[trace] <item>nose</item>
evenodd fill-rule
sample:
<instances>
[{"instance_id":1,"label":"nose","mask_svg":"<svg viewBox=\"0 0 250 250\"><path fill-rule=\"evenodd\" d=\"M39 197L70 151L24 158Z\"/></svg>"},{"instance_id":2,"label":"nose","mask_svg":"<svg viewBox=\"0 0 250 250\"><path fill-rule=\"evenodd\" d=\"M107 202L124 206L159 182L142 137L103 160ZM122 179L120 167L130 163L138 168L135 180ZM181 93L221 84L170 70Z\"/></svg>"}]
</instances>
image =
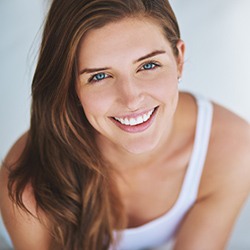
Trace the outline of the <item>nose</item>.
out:
<instances>
[{"instance_id":1,"label":"nose","mask_svg":"<svg viewBox=\"0 0 250 250\"><path fill-rule=\"evenodd\" d=\"M117 88L118 92L119 100L125 107L132 111L134 111L138 109L142 106L142 104L144 97L144 92L142 86L138 80L134 78L130 77L132 78L120 79L118 85L117 83Z\"/></svg>"}]
</instances>

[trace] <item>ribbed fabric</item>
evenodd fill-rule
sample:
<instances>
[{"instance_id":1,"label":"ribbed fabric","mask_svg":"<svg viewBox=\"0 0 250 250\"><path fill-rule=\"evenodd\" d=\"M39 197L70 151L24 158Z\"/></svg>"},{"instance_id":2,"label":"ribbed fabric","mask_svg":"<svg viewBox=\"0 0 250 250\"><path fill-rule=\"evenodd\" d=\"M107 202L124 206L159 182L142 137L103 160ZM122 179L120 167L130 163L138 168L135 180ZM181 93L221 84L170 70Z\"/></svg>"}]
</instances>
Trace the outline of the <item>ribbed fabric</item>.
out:
<instances>
[{"instance_id":1,"label":"ribbed fabric","mask_svg":"<svg viewBox=\"0 0 250 250\"><path fill-rule=\"evenodd\" d=\"M200 181L207 152L213 115L213 107L211 102L200 96L195 95L198 109L195 137L193 150L179 196L174 206L164 215L150 222L136 228L126 229L120 233L122 238L117 246L111 246L110 249L127 250L150 249L158 247L171 241L174 237L180 223L185 215L196 200ZM118 232L114 232L115 239L118 235Z\"/></svg>"}]
</instances>

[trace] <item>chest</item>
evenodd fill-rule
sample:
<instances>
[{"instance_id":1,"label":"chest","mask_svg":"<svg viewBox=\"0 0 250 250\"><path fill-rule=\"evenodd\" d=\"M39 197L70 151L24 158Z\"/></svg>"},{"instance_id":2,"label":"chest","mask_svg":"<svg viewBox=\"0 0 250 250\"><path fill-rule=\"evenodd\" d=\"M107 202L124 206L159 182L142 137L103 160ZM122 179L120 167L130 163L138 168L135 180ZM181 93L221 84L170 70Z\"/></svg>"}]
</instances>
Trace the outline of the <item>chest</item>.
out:
<instances>
[{"instance_id":1,"label":"chest","mask_svg":"<svg viewBox=\"0 0 250 250\"><path fill-rule=\"evenodd\" d=\"M127 219L127 227L130 228L137 227L147 223L163 215L169 211L173 207L177 200L179 196L182 186L186 171L186 168L183 168L182 171L175 171L171 173L166 174L162 173L158 175L157 174L153 174L150 176L140 178L129 183L131 184L123 189L121 194L122 200L124 206Z\"/></svg>"}]
</instances>

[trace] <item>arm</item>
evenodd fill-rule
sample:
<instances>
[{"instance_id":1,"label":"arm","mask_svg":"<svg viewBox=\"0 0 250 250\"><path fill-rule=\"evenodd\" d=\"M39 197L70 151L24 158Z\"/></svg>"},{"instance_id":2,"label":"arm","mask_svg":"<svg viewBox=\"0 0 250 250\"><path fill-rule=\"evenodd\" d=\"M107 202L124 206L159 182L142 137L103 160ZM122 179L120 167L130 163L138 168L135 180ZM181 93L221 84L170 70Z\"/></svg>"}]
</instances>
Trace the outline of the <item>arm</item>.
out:
<instances>
[{"instance_id":1,"label":"arm","mask_svg":"<svg viewBox=\"0 0 250 250\"><path fill-rule=\"evenodd\" d=\"M222 191L208 197L203 200L197 202L192 209L183 222L182 226L178 234L176 244L174 249L177 250L220 250L225 249L228 240L232 229L241 207L246 199L248 194L247 190L232 190Z\"/></svg>"},{"instance_id":2,"label":"arm","mask_svg":"<svg viewBox=\"0 0 250 250\"><path fill-rule=\"evenodd\" d=\"M220 107L215 106L214 122L211 137L209 149L199 191L198 199L196 203L185 218L177 235L176 240L175 250L221 250L225 248L234 224L242 206L248 197L250 190L250 128L248 124L231 113Z\"/></svg>"},{"instance_id":3,"label":"arm","mask_svg":"<svg viewBox=\"0 0 250 250\"><path fill-rule=\"evenodd\" d=\"M0 207L4 223L8 232L10 236L15 249L18 250L48 250L50 242L50 236L47 229L45 227L37 218L36 210L36 206L32 194L32 190L27 186L23 194L23 198L25 206L36 216L34 217L21 210L17 208L15 204L9 199L7 187L8 177L8 171L5 167L10 165L17 160L24 147L26 139L26 134L17 141L8 154L4 162L5 166L2 166L0 173Z\"/></svg>"}]
</instances>

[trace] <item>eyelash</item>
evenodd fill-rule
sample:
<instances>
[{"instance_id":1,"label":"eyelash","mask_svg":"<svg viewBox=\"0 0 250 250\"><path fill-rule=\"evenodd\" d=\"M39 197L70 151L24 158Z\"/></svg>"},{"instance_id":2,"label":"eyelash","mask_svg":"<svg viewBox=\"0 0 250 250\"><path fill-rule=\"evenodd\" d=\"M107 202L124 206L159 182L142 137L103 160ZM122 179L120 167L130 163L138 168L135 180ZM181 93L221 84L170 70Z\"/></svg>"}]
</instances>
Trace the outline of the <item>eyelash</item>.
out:
<instances>
[{"instance_id":1,"label":"eyelash","mask_svg":"<svg viewBox=\"0 0 250 250\"><path fill-rule=\"evenodd\" d=\"M138 71L144 70L149 71L149 70L153 70L161 66L160 64L154 61L149 61L145 63L140 67L140 69ZM153 65L153 67L148 69L144 68L146 65Z\"/></svg>"},{"instance_id":2,"label":"eyelash","mask_svg":"<svg viewBox=\"0 0 250 250\"><path fill-rule=\"evenodd\" d=\"M88 79L88 83L92 83L99 82L105 79L110 77L109 75L103 72L101 72L96 74L90 75L92 76ZM139 68L138 72L143 70L147 71L151 70L155 70L157 68L161 66L160 64L153 61L149 61L145 63ZM99 79L94 79L94 78L99 75L104 75L104 78L97 80ZM154 67L152 67L147 69L143 67L147 66L145 65L150 65Z\"/></svg>"},{"instance_id":3,"label":"eyelash","mask_svg":"<svg viewBox=\"0 0 250 250\"><path fill-rule=\"evenodd\" d=\"M99 73L91 75L92 76L88 79L88 83L93 83L98 82L105 79L109 77L109 75L103 72L99 72ZM101 79L97 80L99 79L94 79L94 78L99 75L104 75L105 77Z\"/></svg>"}]
</instances>

